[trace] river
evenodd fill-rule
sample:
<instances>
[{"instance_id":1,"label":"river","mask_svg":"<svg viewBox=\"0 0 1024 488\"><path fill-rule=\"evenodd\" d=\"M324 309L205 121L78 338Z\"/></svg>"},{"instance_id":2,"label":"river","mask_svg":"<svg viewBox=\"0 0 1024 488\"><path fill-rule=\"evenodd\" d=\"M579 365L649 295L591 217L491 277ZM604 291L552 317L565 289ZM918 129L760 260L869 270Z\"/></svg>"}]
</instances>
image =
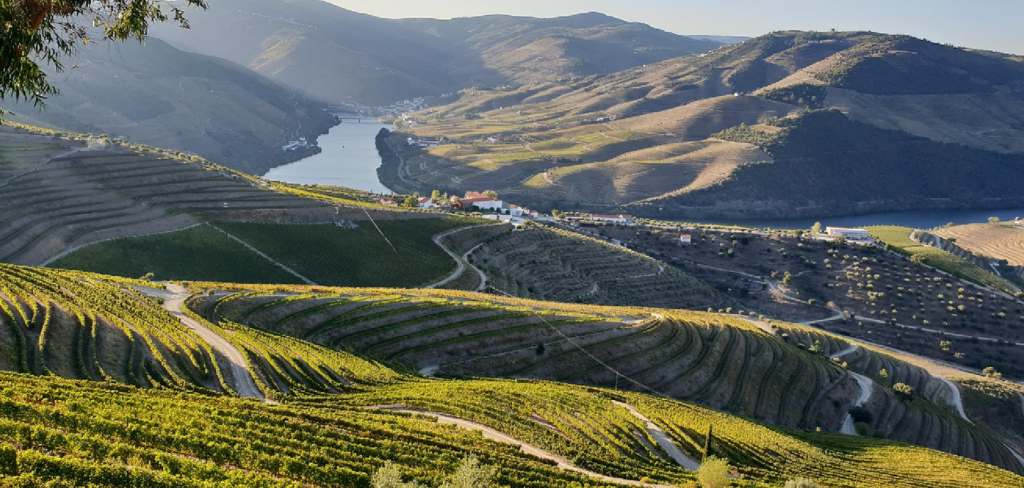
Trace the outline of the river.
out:
<instances>
[{"instance_id":1,"label":"river","mask_svg":"<svg viewBox=\"0 0 1024 488\"><path fill-rule=\"evenodd\" d=\"M811 218L779 220L763 219L714 219L686 221L692 223L731 225L747 227L783 229L809 229L818 221L824 226L843 227L860 227L876 225L895 225L923 229L930 229L950 223L961 224L987 222L990 217L997 217L1002 221L1012 220L1018 217L1024 217L1024 209L1012 209L1008 210L926 210L891 212L868 214L856 216Z\"/></svg>"},{"instance_id":2,"label":"river","mask_svg":"<svg viewBox=\"0 0 1024 488\"><path fill-rule=\"evenodd\" d=\"M320 184L347 187L376 193L389 194L394 193L380 182L377 175L377 169L382 162L375 145L375 137L382 127L393 131L393 126L379 123L363 117L363 123L344 122L330 129L329 133L318 138L318 145L323 149L320 153L292 163L274 168L264 175L265 179L300 184ZM337 117L346 118L358 117L351 115L337 113Z\"/></svg>"},{"instance_id":3,"label":"river","mask_svg":"<svg viewBox=\"0 0 1024 488\"><path fill-rule=\"evenodd\" d=\"M329 133L320 137L318 142L322 152L299 161L272 169L264 177L268 179L300 184L321 184L347 187L376 193L389 194L394 193L379 181L376 170L382 162L375 146L375 136L382 127L393 131L393 126L375 122L365 123L345 122L332 128ZM926 229L941 226L950 222L958 224L985 222L992 216L1008 221L1024 214L1024 209L1004 210L930 210L877 213L857 216L809 218L784 220L758 219L722 219L690 220L685 222L732 225L762 228L793 229L808 229L816 222L821 222L823 226L856 227L875 225L897 225ZM352 118L357 116L336 113L341 118Z\"/></svg>"}]
</instances>

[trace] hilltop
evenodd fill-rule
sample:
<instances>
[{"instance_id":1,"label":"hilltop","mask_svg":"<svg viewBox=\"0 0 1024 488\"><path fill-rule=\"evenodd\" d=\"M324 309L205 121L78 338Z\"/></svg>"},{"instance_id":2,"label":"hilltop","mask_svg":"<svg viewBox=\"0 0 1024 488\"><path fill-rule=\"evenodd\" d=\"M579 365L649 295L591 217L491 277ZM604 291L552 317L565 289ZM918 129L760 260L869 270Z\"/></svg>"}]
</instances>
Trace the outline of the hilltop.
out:
<instances>
[{"instance_id":1,"label":"hilltop","mask_svg":"<svg viewBox=\"0 0 1024 488\"><path fill-rule=\"evenodd\" d=\"M82 48L66 73L50 75L60 94L47 100L43 110L28 103L4 103L4 108L15 113L4 118L68 132L104 134L154 146L192 153L250 174L263 174L270 168L291 162L309 153L283 152L281 146L303 137L313 142L336 123L319 105L304 99L242 66L217 58L181 51L158 39L150 38L143 43L131 42L122 44L96 43Z\"/></svg>"},{"instance_id":2,"label":"hilltop","mask_svg":"<svg viewBox=\"0 0 1024 488\"><path fill-rule=\"evenodd\" d=\"M221 0L191 20L191 30L156 29L153 34L185 49L228 59L250 68L307 97L330 104L387 105L405 99L446 94L471 86L496 86L604 74L649 63L714 49L720 43L671 34L648 26L593 13L550 19L497 15L447 20L425 19L389 20L353 12L322 1L293 2L277 0Z\"/></svg>"},{"instance_id":3,"label":"hilltop","mask_svg":"<svg viewBox=\"0 0 1024 488\"><path fill-rule=\"evenodd\" d=\"M864 32L778 32L707 52L572 82L551 81L501 89L463 91L456 101L409 115L415 123L402 129L420 136L442 138L450 144L422 150L403 148L405 187L430 178L430 184L453 190L466 186L494 188L536 205L594 211L610 207L651 215L679 217L760 217L836 215L900 209L1005 207L1022 204L1019 191L1009 182L1019 179L1024 155L1024 62L1019 57L936 44L915 38Z\"/></svg>"}]
</instances>

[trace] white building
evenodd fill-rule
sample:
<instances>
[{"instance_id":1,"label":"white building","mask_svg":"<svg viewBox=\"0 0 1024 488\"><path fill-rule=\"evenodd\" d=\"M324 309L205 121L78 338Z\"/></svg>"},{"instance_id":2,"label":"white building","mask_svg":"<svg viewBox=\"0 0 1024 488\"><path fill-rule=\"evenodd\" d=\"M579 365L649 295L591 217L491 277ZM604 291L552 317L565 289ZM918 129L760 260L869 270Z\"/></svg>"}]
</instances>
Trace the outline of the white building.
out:
<instances>
[{"instance_id":1,"label":"white building","mask_svg":"<svg viewBox=\"0 0 1024 488\"><path fill-rule=\"evenodd\" d=\"M841 238L849 240L860 241L870 240L870 236L868 231L863 229L846 228L838 227L827 227L826 232L830 237L837 238Z\"/></svg>"},{"instance_id":2,"label":"white building","mask_svg":"<svg viewBox=\"0 0 1024 488\"><path fill-rule=\"evenodd\" d=\"M634 220L633 216L624 214L612 215L594 214L590 216L590 220L600 222L614 223L619 224L628 224L633 222Z\"/></svg>"},{"instance_id":3,"label":"white building","mask_svg":"<svg viewBox=\"0 0 1024 488\"><path fill-rule=\"evenodd\" d=\"M692 235L688 234L681 234L680 237L680 243L687 245L692 244Z\"/></svg>"},{"instance_id":4,"label":"white building","mask_svg":"<svg viewBox=\"0 0 1024 488\"><path fill-rule=\"evenodd\" d=\"M422 197L417 200L417 207L426 209L434 207L434 203L431 197Z\"/></svg>"}]
</instances>

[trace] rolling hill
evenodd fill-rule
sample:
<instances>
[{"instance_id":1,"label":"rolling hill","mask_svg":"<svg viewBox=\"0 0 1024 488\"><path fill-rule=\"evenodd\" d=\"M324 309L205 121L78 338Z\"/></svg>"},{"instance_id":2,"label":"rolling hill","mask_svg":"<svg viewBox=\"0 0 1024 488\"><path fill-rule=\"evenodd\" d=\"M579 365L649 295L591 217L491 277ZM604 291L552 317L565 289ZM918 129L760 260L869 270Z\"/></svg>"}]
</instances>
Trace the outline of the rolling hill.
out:
<instances>
[{"instance_id":1,"label":"rolling hill","mask_svg":"<svg viewBox=\"0 0 1024 488\"><path fill-rule=\"evenodd\" d=\"M587 308L496 299L484 295L402 290L263 288L254 293L233 285L194 284L191 303L203 311L213 306L220 323L210 323L181 304L190 292L175 284L162 285L77 272L1 265L0 318L6 346L0 353L3 369L21 373L0 372L4 393L0 435L3 475L23 483L62 482L71 484L172 486L229 485L291 486L328 485L368 486L370 477L388 460L397 464L403 475L437 487L471 454L494 471L495 482L508 486L622 486L653 482L664 486L692 482L694 473L685 467L705 453L728 458L744 486L772 486L800 476L831 486L955 486L971 482L1000 487L1020 485L1021 476L970 459L882 439L771 427L691 403L634 392L528 380L428 379L362 356L227 321L223 315L241 314L254 324L281 315L290 327L330 308L333 300L343 300L335 309L367 312L418 304L426 325L430 305L480 312L517 308L538 316L581 315L592 320L641 313L641 309ZM970 455L1012 463L986 433L933 406L922 396L910 401L894 399L895 408L925 413L952 444L977 446ZM706 315L707 325L688 322L698 316L681 317L674 325L695 334L707 326L792 354L816 370L839 368L725 317ZM360 308L384 300L391 304Z\"/></svg>"},{"instance_id":2,"label":"rolling hill","mask_svg":"<svg viewBox=\"0 0 1024 488\"><path fill-rule=\"evenodd\" d=\"M228 59L250 68L309 98L332 104L386 105L400 100L451 93L465 87L503 85L604 74L649 63L714 49L719 42L692 39L594 13L551 19L504 16L499 15L448 20L422 19L388 20L353 12L322 1L250 0L220 0L207 11L190 18L192 28L188 31L160 28L153 33L185 49Z\"/></svg>"},{"instance_id":3,"label":"rolling hill","mask_svg":"<svg viewBox=\"0 0 1024 488\"><path fill-rule=\"evenodd\" d=\"M623 209L641 214L677 217L780 217L836 215L907 209L1008 207L1023 204L1018 189L1008 182L1019 179L1024 160L1024 61L1019 57L936 44L911 37L861 32L778 32L707 52L583 80L539 83L488 90L467 90L450 103L413 114L417 127L404 129L418 135L443 138L449 144L422 150L402 149L406 165L397 170L405 187L492 188L536 205L592 211Z\"/></svg>"},{"instance_id":4,"label":"rolling hill","mask_svg":"<svg viewBox=\"0 0 1024 488\"><path fill-rule=\"evenodd\" d=\"M181 51L157 39L150 38L143 44L132 42L120 44L96 43L83 48L65 73L50 75L60 94L47 100L45 111L24 103L3 105L15 113L13 120L68 132L105 134L159 147L192 153L251 174L263 174L270 168L291 162L308 154L281 151L281 146L302 136L313 141L335 124L333 118L322 110L322 105L312 103L247 69L221 59Z\"/></svg>"}]
</instances>

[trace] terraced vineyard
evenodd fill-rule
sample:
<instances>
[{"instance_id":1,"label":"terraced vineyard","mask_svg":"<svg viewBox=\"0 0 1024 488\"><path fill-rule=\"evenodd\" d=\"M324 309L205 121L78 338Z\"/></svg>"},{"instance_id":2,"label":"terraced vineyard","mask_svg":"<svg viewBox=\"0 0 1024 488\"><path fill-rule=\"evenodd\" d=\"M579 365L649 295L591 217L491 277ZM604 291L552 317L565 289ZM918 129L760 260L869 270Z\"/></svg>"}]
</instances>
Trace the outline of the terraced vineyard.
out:
<instances>
[{"instance_id":1,"label":"terraced vineyard","mask_svg":"<svg viewBox=\"0 0 1024 488\"><path fill-rule=\"evenodd\" d=\"M454 292L423 292L390 290L235 287L238 293L196 297L191 306L207 319L230 328L249 326L271 333L298 337L330 348L347 350L426 374L459 377L485 376L540 379L624 389L691 401L776 424L806 429L839 430L848 411L863 393L857 380L825 356L773 338L743 319L693 312L548 304L510 299L486 299L479 295ZM897 379L906 378L924 394L912 403L898 398L890 384L873 386L866 406L875 419L865 426L878 435L1016 467L1016 460L991 432L979 430L949 408L950 393L940 394L943 385L921 371L887 360ZM218 286L196 282L197 289ZM873 367L869 358L864 367Z\"/></svg>"},{"instance_id":2,"label":"terraced vineyard","mask_svg":"<svg viewBox=\"0 0 1024 488\"><path fill-rule=\"evenodd\" d=\"M575 233L536 225L527 225L517 232L497 235L483 242L482 247L471 255L472 262L487 274L489 286L511 295L557 301L616 305L706 309L727 306L728 301L705 284L682 272L644 255Z\"/></svg>"},{"instance_id":3,"label":"terraced vineyard","mask_svg":"<svg viewBox=\"0 0 1024 488\"><path fill-rule=\"evenodd\" d=\"M39 264L66 250L86 243L128 235L145 234L184 228L197 222L196 213L232 210L293 209L323 206L318 202L265 190L231 177L229 173L221 173L161 156L118 149L76 152L47 158L48 152L33 155L39 157L38 164L20 160L0 160L0 171L13 172L27 165L32 168L7 180L3 187L4 198L0 205L0 261L27 264ZM56 140L48 137L1 132L0 147L14 139L19 147L27 137L43 142Z\"/></svg>"},{"instance_id":4,"label":"terraced vineyard","mask_svg":"<svg viewBox=\"0 0 1024 488\"><path fill-rule=\"evenodd\" d=\"M970 481L992 486L1019 486L1024 478L975 461L884 440L771 428L691 404L634 393L525 380L440 380L402 373L358 356L244 325L273 321L286 330L329 310L337 317L400 321L376 330L398 332L406 312L416 308L427 323L441 323L444 312L464 322L477 314L526 312L568 331L582 323L630 325L615 317L643 317L645 310L550 304L547 313L533 309L542 303L454 292L359 289L339 300L342 289L254 287L241 295L199 282L192 302L202 313L239 318L219 327L186 310L200 325L243 351L247 367L238 371L218 347L162 309L152 284L85 273L1 265L3 368L39 375L0 373L4 399L0 415L1 475L27 484L60 481L74 485L198 486L202 484L261 486L367 486L371 475L388 460L397 463L406 476L437 487L470 453L494 470L494 481L502 487L619 486L639 480L677 484L691 482L695 476L667 455L651 427L663 429L685 457L700 458L709 426L714 432L710 454L727 457L742 477L739 486L763 486L800 476L833 486L958 486ZM435 421L436 415L448 415L469 428L489 428L529 445L537 455L524 454L518 447ZM262 393L281 402L274 406L232 397L242 379L238 374L254 377ZM323 331L352 343L367 322L340 319ZM754 329L721 316L720 323L704 325L758 335ZM514 328L536 332L535 320ZM977 448L974 456L995 455ZM115 348L117 331L124 336Z\"/></svg>"}]
</instances>

